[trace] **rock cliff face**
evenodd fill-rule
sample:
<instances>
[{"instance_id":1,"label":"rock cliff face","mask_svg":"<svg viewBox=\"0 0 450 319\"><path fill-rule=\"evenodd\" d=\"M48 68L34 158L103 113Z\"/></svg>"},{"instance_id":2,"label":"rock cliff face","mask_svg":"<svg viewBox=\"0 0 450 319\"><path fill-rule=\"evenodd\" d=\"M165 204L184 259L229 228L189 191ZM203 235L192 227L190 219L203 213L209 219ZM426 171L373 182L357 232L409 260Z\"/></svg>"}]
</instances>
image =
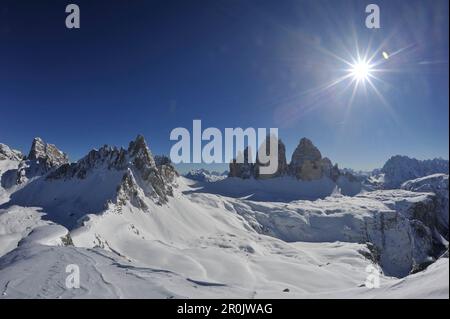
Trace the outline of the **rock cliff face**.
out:
<instances>
[{"instance_id":1,"label":"rock cliff face","mask_svg":"<svg viewBox=\"0 0 450 319\"><path fill-rule=\"evenodd\" d=\"M54 145L45 143L41 138L38 137L33 140L31 148L27 159L31 161L36 161L41 165L43 169L47 171L55 167L65 164L69 162L67 155L61 151Z\"/></svg>"},{"instance_id":2,"label":"rock cliff face","mask_svg":"<svg viewBox=\"0 0 450 319\"><path fill-rule=\"evenodd\" d=\"M286 152L284 143L279 139L269 136L263 143L258 152L256 158L256 162L254 170L254 174L255 178L264 179L283 176L288 174L288 165L286 159ZM278 163L277 168L275 173L271 174L265 174L261 171L261 167L268 166L268 165L259 161L259 154L264 151L266 155L270 154L270 147L272 143L277 145L278 158L277 159ZM272 154L269 158L269 162L276 159Z\"/></svg>"},{"instance_id":3,"label":"rock cliff face","mask_svg":"<svg viewBox=\"0 0 450 319\"><path fill-rule=\"evenodd\" d=\"M33 140L29 154L26 158L19 155L15 157L22 159L17 169L9 171L5 174L2 183L6 187L10 187L14 185L23 184L29 180L39 176L42 176L62 165L67 164L69 161L67 155L61 151L54 145L45 143L41 138L38 137Z\"/></svg>"},{"instance_id":4,"label":"rock cliff face","mask_svg":"<svg viewBox=\"0 0 450 319\"><path fill-rule=\"evenodd\" d=\"M243 154L241 153L238 157L238 159L234 159L230 164L230 168L229 177L237 177L241 178L246 179L250 178L254 176L254 164L252 161L252 155L251 150L248 146L247 149L246 147Z\"/></svg>"},{"instance_id":5,"label":"rock cliff face","mask_svg":"<svg viewBox=\"0 0 450 319\"><path fill-rule=\"evenodd\" d=\"M327 158L323 158L319 150L313 144L308 138L302 138L299 143L292 156L290 167L291 174L298 179L305 180L316 180L326 176L336 181L340 174L337 165L333 166L331 160Z\"/></svg>"},{"instance_id":6,"label":"rock cliff face","mask_svg":"<svg viewBox=\"0 0 450 319\"><path fill-rule=\"evenodd\" d=\"M48 218L70 229L78 227L88 215L102 214L107 211L113 211L119 213L133 206L143 211L148 211L150 206L166 204L173 193L173 187L177 187L176 180L178 174L169 159L163 156L154 157L147 146L145 139L140 135L130 143L127 149L108 146L103 146L97 150L92 150L84 157L75 163L68 163L65 155L53 146L50 147L36 138L28 159L22 161L19 168L11 170L1 175L3 188L13 190L7 205L30 206L41 207L47 213ZM16 183L5 185L4 181L11 181L4 176L19 177ZM22 185L12 188L17 183Z\"/></svg>"},{"instance_id":7,"label":"rock cliff face","mask_svg":"<svg viewBox=\"0 0 450 319\"><path fill-rule=\"evenodd\" d=\"M21 152L16 150L11 149L11 148L4 144L0 143L0 160L6 160L19 161L23 159L23 156Z\"/></svg>"},{"instance_id":8,"label":"rock cliff face","mask_svg":"<svg viewBox=\"0 0 450 319\"><path fill-rule=\"evenodd\" d=\"M449 175L445 174L434 174L402 183L401 188L407 190L417 192L427 192L434 193L436 197L435 201L436 211L435 219L431 221L436 224L436 227L441 235L448 241L449 239Z\"/></svg>"},{"instance_id":9,"label":"rock cliff face","mask_svg":"<svg viewBox=\"0 0 450 319\"><path fill-rule=\"evenodd\" d=\"M335 183L341 174L336 163L334 166L329 158L322 158L321 153L308 138L302 138L299 143L292 156L290 164L287 163L286 156L286 151L284 143L280 140L276 140L272 138L268 138L261 146L266 146L266 154L269 154L270 143L278 143L278 170L273 174L265 175L260 173L260 168L265 165L260 163L257 155L255 164L251 163L248 148L245 149L243 157L243 163L238 163L236 159L230 164L230 170L229 177L238 177L246 179L252 177L260 179L276 177L288 175L293 176L300 180L309 181L320 179L324 177L330 177ZM260 152L265 149L260 148Z\"/></svg>"},{"instance_id":10,"label":"rock cliff face","mask_svg":"<svg viewBox=\"0 0 450 319\"><path fill-rule=\"evenodd\" d=\"M180 175L179 174L176 170L171 161L170 158L164 155L157 155L154 157L156 166L160 173L165 183L168 184L174 183L176 178Z\"/></svg>"},{"instance_id":11,"label":"rock cliff face","mask_svg":"<svg viewBox=\"0 0 450 319\"><path fill-rule=\"evenodd\" d=\"M432 194L419 196L413 200L414 195L395 190L396 191L381 191L366 194L367 198L381 199L390 210L382 214L376 214L372 220L366 218L364 230L367 241L373 244L374 249L372 252L375 259L383 268L387 274L401 277L424 269L438 258L446 248L438 232L436 198Z\"/></svg>"},{"instance_id":12,"label":"rock cliff face","mask_svg":"<svg viewBox=\"0 0 450 319\"><path fill-rule=\"evenodd\" d=\"M384 174L384 178L382 187L386 189L398 188L406 181L438 173L449 174L449 161L443 159L419 160L405 156L396 155L392 157L386 162L380 172Z\"/></svg>"},{"instance_id":13,"label":"rock cliff face","mask_svg":"<svg viewBox=\"0 0 450 319\"><path fill-rule=\"evenodd\" d=\"M337 245L341 242L350 242L367 244L370 249L370 253L364 255L380 265L386 275L401 277L422 270L439 258L448 248L447 242L443 240L438 218L439 210L436 205L436 196L431 193L422 193L403 190L381 190L359 194L351 197L339 195L335 196L329 196L319 201L313 201L301 200L288 203L275 203L244 201L228 198L226 205L227 209L245 218L254 230L260 233L278 238L288 242L331 242Z\"/></svg>"},{"instance_id":14,"label":"rock cliff face","mask_svg":"<svg viewBox=\"0 0 450 319\"><path fill-rule=\"evenodd\" d=\"M291 166L296 167L301 166L307 161L314 163L321 160L322 156L320 151L313 144L310 140L306 138L302 138L298 145L293 153L291 161Z\"/></svg>"},{"instance_id":15,"label":"rock cliff face","mask_svg":"<svg viewBox=\"0 0 450 319\"><path fill-rule=\"evenodd\" d=\"M90 174L98 170L123 172L122 182L117 189L117 198L118 202L123 202L128 199L141 208L143 207L143 197L146 196L153 199L160 204L167 202L167 196L172 196L172 184L178 175L169 158L164 156L154 158L149 149L143 136L139 135L134 141L130 142L128 149L113 147L105 145L98 150L91 150L88 155L83 158L76 163L62 165L46 177L47 180L56 180L77 178L84 179Z\"/></svg>"}]
</instances>

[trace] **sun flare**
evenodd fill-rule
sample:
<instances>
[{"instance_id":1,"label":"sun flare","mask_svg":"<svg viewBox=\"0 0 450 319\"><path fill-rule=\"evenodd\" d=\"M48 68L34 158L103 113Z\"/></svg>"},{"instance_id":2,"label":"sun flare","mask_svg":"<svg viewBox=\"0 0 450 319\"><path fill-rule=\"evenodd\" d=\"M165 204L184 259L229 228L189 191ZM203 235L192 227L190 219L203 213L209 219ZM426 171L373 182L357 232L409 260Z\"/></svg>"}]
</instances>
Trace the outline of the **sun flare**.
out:
<instances>
[{"instance_id":1,"label":"sun flare","mask_svg":"<svg viewBox=\"0 0 450 319\"><path fill-rule=\"evenodd\" d=\"M350 71L353 77L356 81L364 81L368 79L371 74L371 66L368 62L364 61L359 61L355 63L351 67Z\"/></svg>"}]
</instances>

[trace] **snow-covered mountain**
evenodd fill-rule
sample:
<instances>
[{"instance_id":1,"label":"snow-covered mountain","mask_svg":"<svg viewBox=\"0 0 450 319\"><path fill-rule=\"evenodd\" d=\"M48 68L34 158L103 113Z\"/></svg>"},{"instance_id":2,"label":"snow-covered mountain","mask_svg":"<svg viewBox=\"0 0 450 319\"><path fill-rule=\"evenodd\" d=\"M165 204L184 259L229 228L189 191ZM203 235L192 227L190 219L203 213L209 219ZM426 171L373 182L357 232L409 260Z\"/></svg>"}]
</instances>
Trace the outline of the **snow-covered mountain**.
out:
<instances>
[{"instance_id":1,"label":"snow-covered mountain","mask_svg":"<svg viewBox=\"0 0 450 319\"><path fill-rule=\"evenodd\" d=\"M399 188L406 181L438 173L449 174L449 161L443 159L419 160L405 156L396 155L390 158L379 171L373 173L369 180L373 185L387 189Z\"/></svg>"},{"instance_id":2,"label":"snow-covered mountain","mask_svg":"<svg viewBox=\"0 0 450 319\"><path fill-rule=\"evenodd\" d=\"M119 206L128 202L144 211L148 209L144 199L149 199L160 205L168 201L168 196L172 196L172 185L178 174L170 163L161 161L157 165L142 136L138 136L135 141L131 142L128 149L104 146L97 150L93 150L87 155L76 163L69 163L65 160L59 159L59 165L53 165L53 160L41 161L42 158L52 158L45 151L35 159L31 155L34 149L35 141L27 160L19 165L17 172L14 170L4 174L16 176L23 176L22 171L23 166L40 168L32 171L35 175L27 174L33 178L25 185L12 194L8 205L29 206L38 206L43 208L51 219L61 224L74 228L87 213L101 213L112 203ZM53 148L51 153L64 154L55 148ZM18 183L24 183L21 179Z\"/></svg>"},{"instance_id":3,"label":"snow-covered mountain","mask_svg":"<svg viewBox=\"0 0 450 319\"><path fill-rule=\"evenodd\" d=\"M53 169L69 162L67 155L62 152L54 145L45 143L42 139L37 137L33 140L29 155L25 157L17 151L15 151L16 156L12 157L10 155L9 159L15 162L19 162L17 169L9 170L2 175L2 186L5 188L10 188L13 186L27 183L28 181L45 174Z\"/></svg>"},{"instance_id":4,"label":"snow-covered mountain","mask_svg":"<svg viewBox=\"0 0 450 319\"><path fill-rule=\"evenodd\" d=\"M21 152L16 150L11 149L10 147L4 144L0 143L0 161L9 160L15 161L19 161L23 159L23 156Z\"/></svg>"},{"instance_id":5,"label":"snow-covered mountain","mask_svg":"<svg viewBox=\"0 0 450 319\"><path fill-rule=\"evenodd\" d=\"M222 173L214 171L210 171L202 168L198 169L192 170L185 174L184 176L189 179L201 182L214 182L222 180L226 178L228 174L228 172L226 172Z\"/></svg>"},{"instance_id":6,"label":"snow-covered mountain","mask_svg":"<svg viewBox=\"0 0 450 319\"><path fill-rule=\"evenodd\" d=\"M153 156L142 136L138 136L126 149L107 146L92 151L76 163L68 163L63 153L47 146L40 155L0 160L0 178L6 181L0 192L0 298L37 297L55 298L94 297L133 297L172 298L215 297L262 298L266 297L305 298L448 297L448 210L443 209L441 186L430 186L421 190L421 184L440 185L442 180L431 178L432 182L414 181L400 189L350 193L342 190L350 185L349 177L341 172L335 181L327 175L319 177L309 164L301 163L300 177L289 175L243 179L238 177L199 182L178 175L168 158ZM70 264L79 265L81 273L81 289L65 288L66 268ZM370 289L365 286L368 266L381 268L380 289ZM24 176L18 173L24 165L41 165L42 161L47 169L28 171L27 179L10 181L10 176ZM46 165L53 162L51 154L61 161L55 165ZM313 179L302 178L311 173ZM303 200L305 194L310 194L311 198Z\"/></svg>"},{"instance_id":7,"label":"snow-covered mountain","mask_svg":"<svg viewBox=\"0 0 450 319\"><path fill-rule=\"evenodd\" d=\"M14 150L4 144L0 144L0 204L1 204L9 199L8 192L4 189L16 183L15 176L11 176L10 172L16 171L19 165L24 157L20 151Z\"/></svg>"},{"instance_id":8,"label":"snow-covered mountain","mask_svg":"<svg viewBox=\"0 0 450 319\"><path fill-rule=\"evenodd\" d=\"M362 191L362 184L360 180L347 171L342 171L326 157L322 157L321 153L315 145L307 138L302 138L293 153L290 163L287 163L284 143L279 139L269 137L262 143L268 147L273 143L277 143L278 151L278 169L273 175L264 175L259 172L261 164L250 162L251 150L247 147L244 151L242 164L235 159L230 164L229 177L242 180L237 182L223 181L214 185L207 185L208 190L216 193L218 186L226 195L237 196L249 196L253 199L280 201L299 199L314 199L323 198L332 194L339 193L352 196Z\"/></svg>"}]
</instances>

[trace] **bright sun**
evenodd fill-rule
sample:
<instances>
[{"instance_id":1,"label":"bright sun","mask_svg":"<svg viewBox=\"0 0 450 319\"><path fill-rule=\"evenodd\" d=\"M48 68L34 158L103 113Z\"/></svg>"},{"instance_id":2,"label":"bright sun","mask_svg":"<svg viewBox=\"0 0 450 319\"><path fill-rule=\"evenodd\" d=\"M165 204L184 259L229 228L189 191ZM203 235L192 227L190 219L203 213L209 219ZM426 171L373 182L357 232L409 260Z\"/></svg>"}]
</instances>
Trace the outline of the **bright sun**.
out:
<instances>
[{"instance_id":1,"label":"bright sun","mask_svg":"<svg viewBox=\"0 0 450 319\"><path fill-rule=\"evenodd\" d=\"M353 64L350 70L351 74L354 78L355 80L359 81L363 81L368 79L371 74L371 66L368 62L364 61L360 61Z\"/></svg>"}]
</instances>

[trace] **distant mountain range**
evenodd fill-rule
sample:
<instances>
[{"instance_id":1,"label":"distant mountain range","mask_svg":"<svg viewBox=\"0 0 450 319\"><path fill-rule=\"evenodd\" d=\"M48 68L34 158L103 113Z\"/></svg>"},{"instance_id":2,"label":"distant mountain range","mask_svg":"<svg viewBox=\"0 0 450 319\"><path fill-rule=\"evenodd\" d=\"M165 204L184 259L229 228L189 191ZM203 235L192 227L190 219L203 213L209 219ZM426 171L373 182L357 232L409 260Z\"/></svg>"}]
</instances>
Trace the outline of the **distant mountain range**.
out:
<instances>
[{"instance_id":1,"label":"distant mountain range","mask_svg":"<svg viewBox=\"0 0 450 319\"><path fill-rule=\"evenodd\" d=\"M165 298L224 297L249 298L288 297L395 298L408 296L448 298L448 160L419 161L400 156L392 157L378 174L362 175L333 166L308 139L301 139L289 165L281 155L280 169L272 176L260 176L257 163L231 163L229 175L203 170L192 171L184 177L179 175L167 156L153 156L143 136L138 136L125 148L106 146L91 151L76 163L70 163L66 154L53 145L38 138L34 139L29 154L25 156L4 144L0 146L0 298L151 297ZM82 274L81 289L64 289L67 264L79 264ZM367 289L364 285L368 265L381 269L382 289Z\"/></svg>"}]
</instances>

